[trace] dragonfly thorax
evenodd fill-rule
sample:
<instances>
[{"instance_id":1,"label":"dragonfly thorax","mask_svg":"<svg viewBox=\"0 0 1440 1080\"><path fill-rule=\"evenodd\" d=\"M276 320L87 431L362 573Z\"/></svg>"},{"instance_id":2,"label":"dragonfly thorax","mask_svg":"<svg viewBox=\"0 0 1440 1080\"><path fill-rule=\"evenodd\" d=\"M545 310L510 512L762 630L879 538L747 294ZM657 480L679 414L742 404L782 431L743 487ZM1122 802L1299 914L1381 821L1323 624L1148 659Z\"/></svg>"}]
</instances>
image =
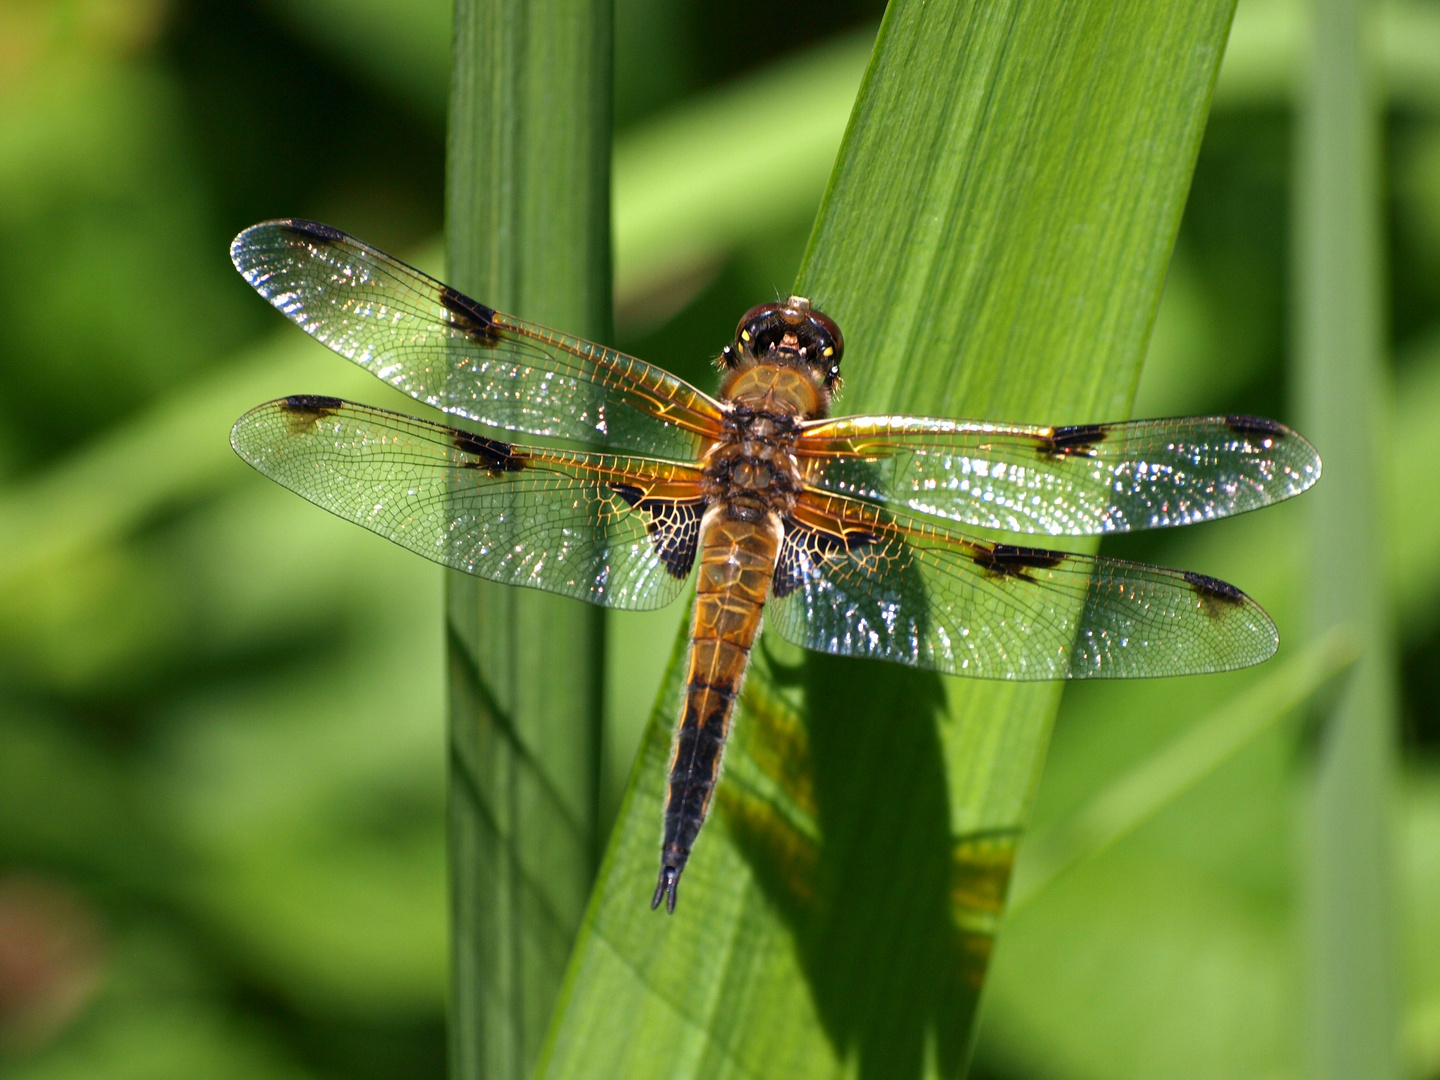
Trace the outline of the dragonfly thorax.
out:
<instances>
[{"instance_id":1,"label":"dragonfly thorax","mask_svg":"<svg viewBox=\"0 0 1440 1080\"><path fill-rule=\"evenodd\" d=\"M758 520L768 512L784 513L788 511L800 486L799 468L793 453L793 445L798 430L794 414L787 410L779 412L759 411L737 402L726 415L727 437L715 445L709 454L706 472L706 493L712 502L730 506L734 516L744 520Z\"/></svg>"},{"instance_id":2,"label":"dragonfly thorax","mask_svg":"<svg viewBox=\"0 0 1440 1080\"><path fill-rule=\"evenodd\" d=\"M828 414L830 395L821 378L806 367L775 363L748 363L727 373L721 383L721 397L736 409L745 410L752 414L801 419L821 418Z\"/></svg>"}]
</instances>

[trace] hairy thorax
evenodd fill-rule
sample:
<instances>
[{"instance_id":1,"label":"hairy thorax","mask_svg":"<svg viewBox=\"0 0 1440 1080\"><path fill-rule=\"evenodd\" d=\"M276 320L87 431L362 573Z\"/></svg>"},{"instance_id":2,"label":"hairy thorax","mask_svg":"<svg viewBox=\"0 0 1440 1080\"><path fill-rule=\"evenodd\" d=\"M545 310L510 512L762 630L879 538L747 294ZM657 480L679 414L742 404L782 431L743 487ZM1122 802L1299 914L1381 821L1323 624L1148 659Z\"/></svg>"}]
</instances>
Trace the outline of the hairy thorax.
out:
<instances>
[{"instance_id":1,"label":"hairy thorax","mask_svg":"<svg viewBox=\"0 0 1440 1080\"><path fill-rule=\"evenodd\" d=\"M730 517L744 521L758 521L772 513L782 517L790 511L801 482L793 447L800 421L824 414L829 397L809 374L793 367L758 364L731 372L720 388L728 407L726 415L727 434L707 454L706 493L713 503L727 507Z\"/></svg>"}]
</instances>

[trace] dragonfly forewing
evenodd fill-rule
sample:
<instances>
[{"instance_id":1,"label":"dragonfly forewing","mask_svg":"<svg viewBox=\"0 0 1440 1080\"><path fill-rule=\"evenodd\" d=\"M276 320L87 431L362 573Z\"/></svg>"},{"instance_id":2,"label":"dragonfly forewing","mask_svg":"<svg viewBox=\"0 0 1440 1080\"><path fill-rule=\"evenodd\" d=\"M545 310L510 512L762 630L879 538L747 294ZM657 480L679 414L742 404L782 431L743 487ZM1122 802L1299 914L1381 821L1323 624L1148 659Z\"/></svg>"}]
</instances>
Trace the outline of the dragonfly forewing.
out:
<instances>
[{"instance_id":1,"label":"dragonfly forewing","mask_svg":"<svg viewBox=\"0 0 1440 1080\"><path fill-rule=\"evenodd\" d=\"M1214 416L1061 427L1022 427L933 417L843 417L807 424L797 446L806 482L829 492L943 517L965 524L1023 533L1090 535L1185 525L1246 512L1297 495L1318 480L1322 466L1314 448L1294 431L1273 421L1247 416Z\"/></svg>"},{"instance_id":2,"label":"dragonfly forewing","mask_svg":"<svg viewBox=\"0 0 1440 1080\"><path fill-rule=\"evenodd\" d=\"M310 335L409 396L441 410L497 428L673 459L693 457L705 441L718 435L720 407L714 400L667 371L600 345L525 322L479 303L393 257L326 225L287 218L254 226L237 236L230 251L236 267L257 291Z\"/></svg>"}]
</instances>

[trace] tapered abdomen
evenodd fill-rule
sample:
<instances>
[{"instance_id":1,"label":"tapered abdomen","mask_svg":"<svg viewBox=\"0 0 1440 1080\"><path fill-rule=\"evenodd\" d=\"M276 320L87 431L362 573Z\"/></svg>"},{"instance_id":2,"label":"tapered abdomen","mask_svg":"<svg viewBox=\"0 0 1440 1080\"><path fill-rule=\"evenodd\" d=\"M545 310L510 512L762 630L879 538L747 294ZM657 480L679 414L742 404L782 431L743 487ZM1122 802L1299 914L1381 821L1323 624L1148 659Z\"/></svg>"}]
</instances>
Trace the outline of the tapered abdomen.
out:
<instances>
[{"instance_id":1,"label":"tapered abdomen","mask_svg":"<svg viewBox=\"0 0 1440 1080\"><path fill-rule=\"evenodd\" d=\"M710 805L733 712L753 644L758 634L781 540L781 523L772 513L756 521L733 520L724 504L709 510L702 526L697 594L681 716L672 754L664 828L662 867L652 906L658 906L663 898L671 912L675 906L677 883Z\"/></svg>"}]
</instances>

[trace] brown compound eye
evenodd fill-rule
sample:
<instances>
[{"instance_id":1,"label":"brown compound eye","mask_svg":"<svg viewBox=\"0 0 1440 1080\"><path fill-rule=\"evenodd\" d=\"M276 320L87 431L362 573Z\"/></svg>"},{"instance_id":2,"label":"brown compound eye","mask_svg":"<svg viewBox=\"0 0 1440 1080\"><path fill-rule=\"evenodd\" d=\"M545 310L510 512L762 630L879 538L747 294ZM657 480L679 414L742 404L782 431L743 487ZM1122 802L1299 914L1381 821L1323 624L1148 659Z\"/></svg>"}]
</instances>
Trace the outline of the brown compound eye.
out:
<instances>
[{"instance_id":1,"label":"brown compound eye","mask_svg":"<svg viewBox=\"0 0 1440 1080\"><path fill-rule=\"evenodd\" d=\"M821 332L822 340L821 355L830 362L831 367L838 369L844 350L843 337L837 323L826 314L811 308L809 312L810 321Z\"/></svg>"},{"instance_id":2,"label":"brown compound eye","mask_svg":"<svg viewBox=\"0 0 1440 1080\"><path fill-rule=\"evenodd\" d=\"M772 302L754 306L742 316L737 326L736 335L737 341L743 345L749 345L754 339L760 328L757 324L768 324L773 321L773 316L786 310L786 304Z\"/></svg>"},{"instance_id":3,"label":"brown compound eye","mask_svg":"<svg viewBox=\"0 0 1440 1080\"><path fill-rule=\"evenodd\" d=\"M784 303L776 302L757 305L746 312L738 324L735 344L725 350L722 359L723 366L734 367L743 353L760 359L774 351L791 355L817 370L832 389L838 383L840 362L844 346L838 325L829 316L812 308L807 297L791 296Z\"/></svg>"}]
</instances>

